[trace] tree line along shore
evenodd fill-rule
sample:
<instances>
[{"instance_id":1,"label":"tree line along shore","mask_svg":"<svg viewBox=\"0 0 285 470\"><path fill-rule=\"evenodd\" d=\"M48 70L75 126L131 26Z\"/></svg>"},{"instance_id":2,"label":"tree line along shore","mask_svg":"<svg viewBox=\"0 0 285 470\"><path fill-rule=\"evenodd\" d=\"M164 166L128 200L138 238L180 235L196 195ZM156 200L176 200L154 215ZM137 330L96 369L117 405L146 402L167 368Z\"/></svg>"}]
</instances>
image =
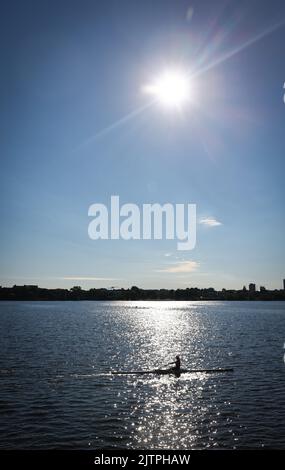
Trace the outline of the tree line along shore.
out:
<instances>
[{"instance_id":1,"label":"tree line along shore","mask_svg":"<svg viewBox=\"0 0 285 470\"><path fill-rule=\"evenodd\" d=\"M219 291L212 288L201 288L191 287L184 289L142 289L135 286L126 289L122 288L118 289L114 288L93 288L85 290L79 286L75 286L70 289L55 288L55 289L42 288L34 285L15 286L11 287L0 287L0 300L6 300L53 301L57 301L104 300L120 300L124 301L131 300L183 300L181 301L195 300L199 301L204 300L231 300L244 301L253 300L262 301L285 300L285 290L274 290L250 291L245 288L238 290L231 290L223 289Z\"/></svg>"}]
</instances>

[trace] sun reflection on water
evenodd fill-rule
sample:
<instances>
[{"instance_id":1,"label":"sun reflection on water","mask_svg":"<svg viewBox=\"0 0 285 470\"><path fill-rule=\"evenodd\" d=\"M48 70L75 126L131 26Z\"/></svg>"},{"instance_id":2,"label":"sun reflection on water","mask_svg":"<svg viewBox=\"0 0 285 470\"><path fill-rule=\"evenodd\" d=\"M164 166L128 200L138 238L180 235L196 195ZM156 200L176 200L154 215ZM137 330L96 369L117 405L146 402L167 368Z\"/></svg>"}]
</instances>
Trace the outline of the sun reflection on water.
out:
<instances>
[{"instance_id":1,"label":"sun reflection on water","mask_svg":"<svg viewBox=\"0 0 285 470\"><path fill-rule=\"evenodd\" d=\"M128 446L136 448L199 448L199 439L203 437L201 433L207 430L209 446L216 447L216 438L218 413L213 398L216 392L216 384L212 377L206 374L189 374L185 373L178 378L171 376L125 376L125 397L131 404L131 412L127 419L130 437ZM125 312L124 321L127 325L124 334L130 346L125 358L124 370L138 370L158 368L175 359L175 354L181 354L182 367L194 369L205 365L201 356L202 345L205 341L205 331L206 327L201 313L197 314L195 305L190 308L188 302L179 302L168 304L161 302L149 302L141 309L142 303L136 302Z\"/></svg>"},{"instance_id":2,"label":"sun reflection on water","mask_svg":"<svg viewBox=\"0 0 285 470\"><path fill-rule=\"evenodd\" d=\"M151 379L148 384L148 391L142 390L138 400L137 404L132 411L131 417L137 424L132 433L132 447L161 448L169 447L174 448L184 448L195 447L198 430L197 421L203 419L204 410L194 405L201 397L206 380L205 377L199 379L195 378L191 378L177 379L173 377L163 377ZM197 380L199 384L197 387Z\"/></svg>"},{"instance_id":3,"label":"sun reflection on water","mask_svg":"<svg viewBox=\"0 0 285 470\"><path fill-rule=\"evenodd\" d=\"M201 358L197 354L197 348L203 340L203 335L204 327L199 315L195 315L195 307L193 307L193 312L189 312L189 307L186 308L187 302L178 302L171 306L156 302L147 302L147 308L140 309L140 305L135 305L128 312L124 319L127 324L125 331L126 338L133 346L126 359L126 364L130 370L134 367L141 369L155 368L160 367L170 361L174 361L176 354L180 354L182 359L182 366L188 366L192 368L199 366ZM132 353L136 349L136 356Z\"/></svg>"}]
</instances>

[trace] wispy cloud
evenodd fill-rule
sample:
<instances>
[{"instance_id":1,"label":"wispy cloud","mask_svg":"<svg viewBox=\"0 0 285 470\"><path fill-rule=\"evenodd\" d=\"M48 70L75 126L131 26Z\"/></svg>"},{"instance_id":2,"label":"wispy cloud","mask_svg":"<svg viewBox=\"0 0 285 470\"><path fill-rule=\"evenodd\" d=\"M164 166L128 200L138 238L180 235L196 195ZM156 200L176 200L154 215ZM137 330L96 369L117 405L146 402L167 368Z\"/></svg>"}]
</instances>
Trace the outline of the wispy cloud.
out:
<instances>
[{"instance_id":1,"label":"wispy cloud","mask_svg":"<svg viewBox=\"0 0 285 470\"><path fill-rule=\"evenodd\" d=\"M204 225L208 227L213 227L222 225L222 223L217 220L213 217L210 217L206 218L200 219L199 224Z\"/></svg>"},{"instance_id":2,"label":"wispy cloud","mask_svg":"<svg viewBox=\"0 0 285 470\"><path fill-rule=\"evenodd\" d=\"M199 266L199 263L195 261L181 261L179 262L171 265L165 268L158 270L156 270L156 272L175 273L188 273L193 272L197 270Z\"/></svg>"},{"instance_id":3,"label":"wispy cloud","mask_svg":"<svg viewBox=\"0 0 285 470\"><path fill-rule=\"evenodd\" d=\"M172 256L172 253L165 253L164 255L165 257L169 257Z\"/></svg>"},{"instance_id":4,"label":"wispy cloud","mask_svg":"<svg viewBox=\"0 0 285 470\"><path fill-rule=\"evenodd\" d=\"M120 280L122 279L114 278L95 277L91 277L73 276L67 276L58 278L59 280L63 280L82 281L109 281Z\"/></svg>"}]
</instances>

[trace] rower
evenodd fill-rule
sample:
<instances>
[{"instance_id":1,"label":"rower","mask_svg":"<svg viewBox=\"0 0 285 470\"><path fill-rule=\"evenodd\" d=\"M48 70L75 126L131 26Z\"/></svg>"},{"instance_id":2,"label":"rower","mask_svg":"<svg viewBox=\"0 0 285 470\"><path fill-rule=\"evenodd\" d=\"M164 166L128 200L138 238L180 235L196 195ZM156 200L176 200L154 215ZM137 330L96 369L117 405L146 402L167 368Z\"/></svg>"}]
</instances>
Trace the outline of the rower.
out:
<instances>
[{"instance_id":1,"label":"rower","mask_svg":"<svg viewBox=\"0 0 285 470\"><path fill-rule=\"evenodd\" d=\"M177 355L176 358L177 359L173 362L169 363L169 365L174 364L175 364L175 369L178 371L180 371L181 365L181 363L179 355Z\"/></svg>"}]
</instances>

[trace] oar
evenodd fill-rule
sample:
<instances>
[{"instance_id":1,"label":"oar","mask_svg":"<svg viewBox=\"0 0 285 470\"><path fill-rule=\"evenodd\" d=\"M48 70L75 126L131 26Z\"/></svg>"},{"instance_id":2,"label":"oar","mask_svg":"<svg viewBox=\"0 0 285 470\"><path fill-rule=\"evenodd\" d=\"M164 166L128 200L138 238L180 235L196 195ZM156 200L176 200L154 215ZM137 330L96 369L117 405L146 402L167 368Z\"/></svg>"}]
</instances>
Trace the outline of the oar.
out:
<instances>
[{"instance_id":1,"label":"oar","mask_svg":"<svg viewBox=\"0 0 285 470\"><path fill-rule=\"evenodd\" d=\"M161 366L162 367L167 367L167 366L175 364L175 361L173 361L171 362Z\"/></svg>"}]
</instances>

